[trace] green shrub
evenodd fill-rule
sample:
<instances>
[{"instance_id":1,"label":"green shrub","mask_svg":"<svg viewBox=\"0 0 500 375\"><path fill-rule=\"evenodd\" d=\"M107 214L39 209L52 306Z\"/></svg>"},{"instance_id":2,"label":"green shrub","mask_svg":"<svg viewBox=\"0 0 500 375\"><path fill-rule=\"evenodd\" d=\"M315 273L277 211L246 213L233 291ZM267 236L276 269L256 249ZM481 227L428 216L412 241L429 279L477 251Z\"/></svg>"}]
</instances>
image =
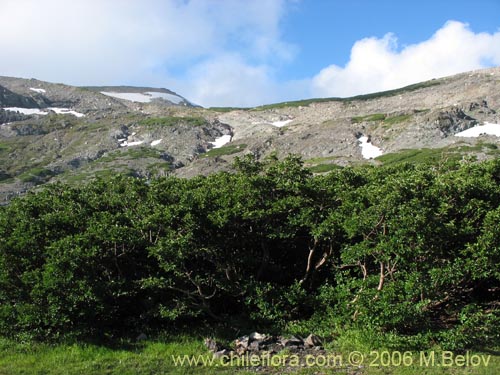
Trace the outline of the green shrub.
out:
<instances>
[{"instance_id":1,"label":"green shrub","mask_svg":"<svg viewBox=\"0 0 500 375\"><path fill-rule=\"evenodd\" d=\"M109 175L77 187L55 184L0 208L0 333L15 336L45 338L71 335L89 337L200 322L226 320L233 317L261 326L306 330L321 322L320 333L347 330L390 340L390 345L405 342L412 347L431 339L447 348L467 348L476 345L498 345L498 292L500 288L500 160L475 164L429 165L396 164L388 167L363 166L337 169L315 177L297 156L259 161L248 155L236 159L233 173L224 172L187 179L171 177L149 180Z\"/></svg>"}]
</instances>

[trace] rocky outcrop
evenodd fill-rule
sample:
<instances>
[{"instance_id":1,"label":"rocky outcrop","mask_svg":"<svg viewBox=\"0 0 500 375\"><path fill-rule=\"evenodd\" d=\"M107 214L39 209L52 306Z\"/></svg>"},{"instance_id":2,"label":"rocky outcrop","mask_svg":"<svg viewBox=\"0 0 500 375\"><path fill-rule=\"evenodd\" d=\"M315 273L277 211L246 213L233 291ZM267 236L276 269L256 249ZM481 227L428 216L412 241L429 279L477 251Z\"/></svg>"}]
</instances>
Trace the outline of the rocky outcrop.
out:
<instances>
[{"instance_id":1,"label":"rocky outcrop","mask_svg":"<svg viewBox=\"0 0 500 375\"><path fill-rule=\"evenodd\" d=\"M451 109L440 112L435 121L435 123L444 136L452 135L468 129L478 124L478 121L468 115L460 108L455 107Z\"/></svg>"},{"instance_id":2,"label":"rocky outcrop","mask_svg":"<svg viewBox=\"0 0 500 375\"><path fill-rule=\"evenodd\" d=\"M235 356L243 356L247 354L277 354L286 349L290 353L308 353L322 351L323 349L321 340L318 336L311 334L304 339L297 336L292 336L286 337L261 334L257 332L237 338L233 343L232 347L225 347L211 338L205 338L205 345L216 357L220 357L224 355Z\"/></svg>"},{"instance_id":3,"label":"rocky outcrop","mask_svg":"<svg viewBox=\"0 0 500 375\"><path fill-rule=\"evenodd\" d=\"M486 100L483 100L479 102L474 102L470 103L468 110L469 112L481 114L494 114L497 112L496 111L488 107L488 104Z\"/></svg>"},{"instance_id":4,"label":"rocky outcrop","mask_svg":"<svg viewBox=\"0 0 500 375\"><path fill-rule=\"evenodd\" d=\"M32 98L17 94L13 92L2 86L0 86L0 107L11 107L34 108L39 108L38 104Z\"/></svg>"},{"instance_id":5,"label":"rocky outcrop","mask_svg":"<svg viewBox=\"0 0 500 375\"><path fill-rule=\"evenodd\" d=\"M16 112L12 111L6 111L0 108L0 124L4 124L6 123L24 120L28 118L29 116Z\"/></svg>"}]
</instances>

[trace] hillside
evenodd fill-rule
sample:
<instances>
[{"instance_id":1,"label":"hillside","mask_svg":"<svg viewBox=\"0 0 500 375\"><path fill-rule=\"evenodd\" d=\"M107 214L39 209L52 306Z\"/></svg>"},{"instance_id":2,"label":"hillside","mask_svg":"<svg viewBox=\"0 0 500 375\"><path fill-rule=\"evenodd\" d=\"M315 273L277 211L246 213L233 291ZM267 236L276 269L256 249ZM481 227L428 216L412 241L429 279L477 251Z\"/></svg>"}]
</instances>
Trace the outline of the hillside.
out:
<instances>
[{"instance_id":1,"label":"hillside","mask_svg":"<svg viewBox=\"0 0 500 375\"><path fill-rule=\"evenodd\" d=\"M0 77L0 202L6 202L16 195L47 182L63 181L76 183L94 176L111 174L116 171L135 176L150 177L172 174L187 177L229 169L235 157L250 153L260 159L275 153L280 159L290 153L300 155L314 172L324 172L340 166L369 163L384 164L405 160L413 162L471 158L479 160L496 157L500 138L494 135L477 135L484 133L499 134L496 126L487 124L500 124L500 68L492 68L430 81L395 90L350 98L312 99L245 109L218 108L208 109L198 107L173 91L147 87L77 87L28 79ZM456 135L471 128L474 136L464 133L465 137Z\"/></svg>"}]
</instances>

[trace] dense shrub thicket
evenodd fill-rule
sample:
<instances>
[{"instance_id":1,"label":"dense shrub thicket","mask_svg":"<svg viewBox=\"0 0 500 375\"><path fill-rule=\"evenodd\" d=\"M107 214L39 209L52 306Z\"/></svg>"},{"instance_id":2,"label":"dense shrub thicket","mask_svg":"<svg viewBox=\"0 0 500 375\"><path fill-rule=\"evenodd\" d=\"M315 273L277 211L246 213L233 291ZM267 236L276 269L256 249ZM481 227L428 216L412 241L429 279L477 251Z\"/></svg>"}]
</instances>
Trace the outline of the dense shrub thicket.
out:
<instances>
[{"instance_id":1,"label":"dense shrub thicket","mask_svg":"<svg viewBox=\"0 0 500 375\"><path fill-rule=\"evenodd\" d=\"M433 166L360 167L337 169L326 175L313 176L296 156L280 161L258 162L249 157L236 160L236 173L220 173L188 180L172 177L149 181L125 177L97 180L79 188L58 184L16 200L0 210L0 330L1 334L52 337L64 334L91 335L160 326L183 321L238 316L279 326L298 321L320 322L322 331L358 326L405 335L428 335L457 347L498 341L500 278L500 161L458 164L444 169Z\"/></svg>"}]
</instances>

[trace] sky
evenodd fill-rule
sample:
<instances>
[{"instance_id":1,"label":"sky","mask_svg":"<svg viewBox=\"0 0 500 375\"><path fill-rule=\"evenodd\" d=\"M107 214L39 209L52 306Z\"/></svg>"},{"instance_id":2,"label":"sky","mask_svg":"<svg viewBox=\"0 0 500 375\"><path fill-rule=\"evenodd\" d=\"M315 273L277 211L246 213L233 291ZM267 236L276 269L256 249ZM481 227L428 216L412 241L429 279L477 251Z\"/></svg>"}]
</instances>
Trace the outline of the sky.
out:
<instances>
[{"instance_id":1,"label":"sky","mask_svg":"<svg viewBox=\"0 0 500 375\"><path fill-rule=\"evenodd\" d=\"M426 80L477 69L500 65L500 0L421 0L417 1L369 0L50 0L0 0L0 75L37 79L76 85L125 85L165 87L202 106L230 106L243 107L315 97L344 97L391 89Z\"/></svg>"}]
</instances>

